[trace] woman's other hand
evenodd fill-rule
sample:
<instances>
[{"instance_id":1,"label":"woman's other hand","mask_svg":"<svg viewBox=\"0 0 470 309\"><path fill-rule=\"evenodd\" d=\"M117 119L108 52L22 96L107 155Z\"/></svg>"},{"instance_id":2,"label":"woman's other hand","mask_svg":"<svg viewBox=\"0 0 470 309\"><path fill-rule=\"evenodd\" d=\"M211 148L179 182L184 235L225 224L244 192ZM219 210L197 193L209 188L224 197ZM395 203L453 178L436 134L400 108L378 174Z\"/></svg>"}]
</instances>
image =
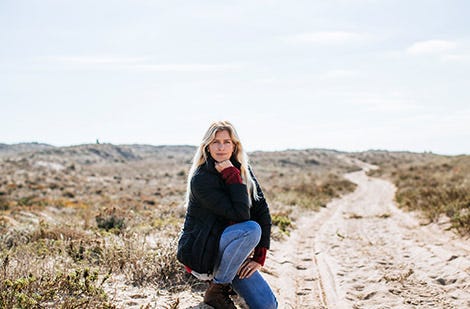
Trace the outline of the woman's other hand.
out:
<instances>
[{"instance_id":1,"label":"woman's other hand","mask_svg":"<svg viewBox=\"0 0 470 309\"><path fill-rule=\"evenodd\" d=\"M240 279L248 278L252 275L258 270L262 268L262 266L258 263L250 259L247 259L241 266L237 273Z\"/></svg>"},{"instance_id":2,"label":"woman's other hand","mask_svg":"<svg viewBox=\"0 0 470 309\"><path fill-rule=\"evenodd\" d=\"M215 163L215 167L216 169L219 173L226 168L233 166L233 165L230 160L223 160L225 161L217 162Z\"/></svg>"}]
</instances>

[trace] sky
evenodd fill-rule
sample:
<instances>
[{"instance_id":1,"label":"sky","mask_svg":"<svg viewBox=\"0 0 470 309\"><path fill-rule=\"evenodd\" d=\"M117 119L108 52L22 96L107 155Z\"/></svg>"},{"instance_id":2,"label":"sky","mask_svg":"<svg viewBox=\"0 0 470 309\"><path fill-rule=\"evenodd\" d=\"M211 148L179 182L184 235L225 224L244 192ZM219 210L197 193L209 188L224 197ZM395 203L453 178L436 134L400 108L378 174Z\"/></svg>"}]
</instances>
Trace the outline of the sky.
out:
<instances>
[{"instance_id":1,"label":"sky","mask_svg":"<svg viewBox=\"0 0 470 309\"><path fill-rule=\"evenodd\" d=\"M59 146L96 143L170 145L198 145L210 124L217 120L229 120L234 124L247 151L319 148L353 151L376 149L395 151L432 152L440 154L470 154L470 5L470 0L325 0L287 1L265 0L230 1L74 0L0 0L0 143L39 142Z\"/></svg>"}]
</instances>

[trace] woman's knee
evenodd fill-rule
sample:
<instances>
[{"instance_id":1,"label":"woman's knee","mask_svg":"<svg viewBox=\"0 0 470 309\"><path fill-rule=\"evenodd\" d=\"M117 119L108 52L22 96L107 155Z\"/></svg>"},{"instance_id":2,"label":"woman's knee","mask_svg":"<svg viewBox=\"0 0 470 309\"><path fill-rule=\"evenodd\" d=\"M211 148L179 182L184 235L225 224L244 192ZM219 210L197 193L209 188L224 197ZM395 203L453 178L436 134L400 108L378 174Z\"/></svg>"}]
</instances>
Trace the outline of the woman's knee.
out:
<instances>
[{"instance_id":1,"label":"woman's knee","mask_svg":"<svg viewBox=\"0 0 470 309\"><path fill-rule=\"evenodd\" d=\"M241 223L245 225L247 229L261 233L261 228L259 224L256 221L250 220Z\"/></svg>"},{"instance_id":2,"label":"woman's knee","mask_svg":"<svg viewBox=\"0 0 470 309\"><path fill-rule=\"evenodd\" d=\"M246 221L234 224L230 226L225 229L222 235L221 244L225 241L230 241L234 239L242 239L247 242L247 245L253 246L257 245L260 239L262 234L260 225L257 222L249 220L251 221Z\"/></svg>"},{"instance_id":3,"label":"woman's knee","mask_svg":"<svg viewBox=\"0 0 470 309\"><path fill-rule=\"evenodd\" d=\"M247 234L253 239L257 242L255 243L259 242L262 233L260 225L256 222L251 220L241 223L243 224Z\"/></svg>"}]
</instances>

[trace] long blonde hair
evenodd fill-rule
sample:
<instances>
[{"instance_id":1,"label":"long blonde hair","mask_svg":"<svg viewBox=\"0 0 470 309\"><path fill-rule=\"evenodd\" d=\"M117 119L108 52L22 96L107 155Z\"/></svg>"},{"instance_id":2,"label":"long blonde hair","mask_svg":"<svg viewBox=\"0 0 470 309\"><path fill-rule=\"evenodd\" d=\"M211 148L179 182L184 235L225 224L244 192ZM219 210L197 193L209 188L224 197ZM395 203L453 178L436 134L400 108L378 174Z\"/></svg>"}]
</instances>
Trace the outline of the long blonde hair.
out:
<instances>
[{"instance_id":1,"label":"long blonde hair","mask_svg":"<svg viewBox=\"0 0 470 309\"><path fill-rule=\"evenodd\" d=\"M207 149L210 144L215 138L216 133L222 131L227 131L234 145L234 153L231 155L241 164L240 169L242 180L247 186L248 195L251 202L251 196L257 201L259 198L257 188L254 180L249 170L249 161L248 156L244 150L239 137L233 125L228 121L216 121L210 125L203 138L201 143L197 149L192 161L192 164L188 174L187 183L187 187L185 205L187 207L189 202L189 198L191 194L191 188L190 184L193 176L197 169L207 161L209 155Z\"/></svg>"}]
</instances>

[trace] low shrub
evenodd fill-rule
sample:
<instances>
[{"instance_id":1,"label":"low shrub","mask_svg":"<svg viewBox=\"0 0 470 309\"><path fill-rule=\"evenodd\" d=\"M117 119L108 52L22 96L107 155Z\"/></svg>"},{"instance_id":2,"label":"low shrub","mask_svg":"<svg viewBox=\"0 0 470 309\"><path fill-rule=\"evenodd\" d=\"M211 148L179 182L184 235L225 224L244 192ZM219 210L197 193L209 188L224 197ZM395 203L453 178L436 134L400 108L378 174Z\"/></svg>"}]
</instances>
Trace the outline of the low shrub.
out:
<instances>
[{"instance_id":1,"label":"low shrub","mask_svg":"<svg viewBox=\"0 0 470 309\"><path fill-rule=\"evenodd\" d=\"M321 207L325 207L328 202L337 197L354 190L356 186L355 184L335 174L319 175L306 174L295 178L290 178L288 183L285 183L281 185L275 185L268 191L273 199L287 205L294 206L299 206L305 209L310 209L317 210Z\"/></svg>"},{"instance_id":2,"label":"low shrub","mask_svg":"<svg viewBox=\"0 0 470 309\"><path fill-rule=\"evenodd\" d=\"M10 277L8 269L9 267L8 255L2 262L3 273L0 277L0 308L42 308L46 307L75 308L91 308L95 307L106 308L115 308L108 300L107 296L102 287L107 277L99 278L98 271L85 268L78 268L69 272L44 273L37 275L29 274L18 277Z\"/></svg>"},{"instance_id":3,"label":"low shrub","mask_svg":"<svg viewBox=\"0 0 470 309\"><path fill-rule=\"evenodd\" d=\"M124 218L117 213L116 208L112 208L111 210L106 209L95 217L96 222L98 228L103 229L107 231L112 231L118 233L122 231L125 227L125 225Z\"/></svg>"},{"instance_id":4,"label":"low shrub","mask_svg":"<svg viewBox=\"0 0 470 309\"><path fill-rule=\"evenodd\" d=\"M387 157L382 157L376 162L381 168L370 172L371 175L390 178L397 187L395 199L399 206L411 210L420 210L431 222L437 220L443 215L448 217L453 228L465 234L470 234L470 156L462 156L450 157L407 153L405 154L391 154Z\"/></svg>"},{"instance_id":5,"label":"low shrub","mask_svg":"<svg viewBox=\"0 0 470 309\"><path fill-rule=\"evenodd\" d=\"M278 213L280 214L273 214L271 215L272 219L272 224L280 229L281 232L287 235L290 235L290 231L293 227L293 224L291 219L288 215L283 213Z\"/></svg>"}]
</instances>

